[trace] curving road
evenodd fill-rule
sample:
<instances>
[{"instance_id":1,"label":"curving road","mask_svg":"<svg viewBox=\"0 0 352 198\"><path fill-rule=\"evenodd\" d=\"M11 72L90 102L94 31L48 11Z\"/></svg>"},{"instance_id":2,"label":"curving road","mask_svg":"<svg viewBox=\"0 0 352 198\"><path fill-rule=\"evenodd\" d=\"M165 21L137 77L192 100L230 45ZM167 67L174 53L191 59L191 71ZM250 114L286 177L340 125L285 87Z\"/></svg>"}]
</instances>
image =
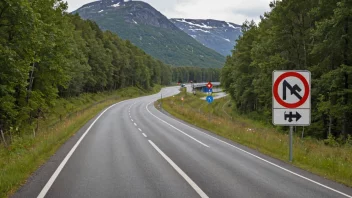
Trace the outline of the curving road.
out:
<instances>
[{"instance_id":1,"label":"curving road","mask_svg":"<svg viewBox=\"0 0 352 198\"><path fill-rule=\"evenodd\" d=\"M301 198L314 197L320 198L337 197L351 197L352 189L309 173L217 136L179 121L160 112L153 107L153 102L160 98L160 94L124 101L109 108L93 119L65 144L59 150L48 162L36 171L27 182L13 197L60 197L64 198L77 197L149 197L153 198L160 197L174 198L185 197L270 197ZM162 89L162 97L178 94L178 87Z\"/></svg>"}]
</instances>

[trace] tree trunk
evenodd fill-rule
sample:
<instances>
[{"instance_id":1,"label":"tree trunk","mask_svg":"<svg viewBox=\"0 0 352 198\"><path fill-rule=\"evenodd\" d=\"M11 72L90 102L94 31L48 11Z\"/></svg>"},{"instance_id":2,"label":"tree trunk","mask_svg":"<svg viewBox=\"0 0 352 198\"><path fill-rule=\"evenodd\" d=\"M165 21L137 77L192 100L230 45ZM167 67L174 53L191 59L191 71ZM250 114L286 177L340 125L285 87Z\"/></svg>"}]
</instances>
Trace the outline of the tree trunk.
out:
<instances>
[{"instance_id":1,"label":"tree trunk","mask_svg":"<svg viewBox=\"0 0 352 198\"><path fill-rule=\"evenodd\" d=\"M346 36L345 40L344 53L344 64L347 66L349 66L348 55L348 48L349 40L348 42L349 24L349 19L350 18L346 17L344 27L345 34ZM343 121L342 132L342 136L345 140L347 136L348 124L348 112L345 111L343 114ZM348 79L349 77L347 72L344 72L344 89L347 90L349 89ZM348 94L349 93L345 93L344 96L344 105L348 106L348 99L349 101Z\"/></svg>"},{"instance_id":2,"label":"tree trunk","mask_svg":"<svg viewBox=\"0 0 352 198\"><path fill-rule=\"evenodd\" d=\"M2 139L6 148L7 147L9 146L7 145L3 131L4 130L0 130Z\"/></svg>"}]
</instances>

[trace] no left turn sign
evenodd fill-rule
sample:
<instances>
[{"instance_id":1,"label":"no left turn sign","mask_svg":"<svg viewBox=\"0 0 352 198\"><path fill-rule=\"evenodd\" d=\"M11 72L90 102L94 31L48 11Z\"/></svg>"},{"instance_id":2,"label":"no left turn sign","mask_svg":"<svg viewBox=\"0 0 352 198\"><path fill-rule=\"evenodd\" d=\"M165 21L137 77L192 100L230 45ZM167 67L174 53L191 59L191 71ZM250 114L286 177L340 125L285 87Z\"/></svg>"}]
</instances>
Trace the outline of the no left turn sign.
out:
<instances>
[{"instance_id":1,"label":"no left turn sign","mask_svg":"<svg viewBox=\"0 0 352 198\"><path fill-rule=\"evenodd\" d=\"M294 126L306 126L310 125L311 119L311 91L310 85L311 75L309 71L273 71L273 85L272 89L273 97L273 125Z\"/></svg>"}]
</instances>

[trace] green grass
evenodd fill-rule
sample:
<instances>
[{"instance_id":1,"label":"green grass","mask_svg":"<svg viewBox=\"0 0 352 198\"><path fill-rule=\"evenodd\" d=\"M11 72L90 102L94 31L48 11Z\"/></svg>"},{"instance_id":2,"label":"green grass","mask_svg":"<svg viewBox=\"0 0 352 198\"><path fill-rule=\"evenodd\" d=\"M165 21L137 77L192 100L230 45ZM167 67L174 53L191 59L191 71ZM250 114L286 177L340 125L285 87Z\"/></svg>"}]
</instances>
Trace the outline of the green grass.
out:
<instances>
[{"instance_id":1,"label":"green grass","mask_svg":"<svg viewBox=\"0 0 352 198\"><path fill-rule=\"evenodd\" d=\"M284 132L280 131L266 123L262 123L245 118L238 115L231 110L229 99L228 97L216 100L210 105L204 101L199 99L199 95L195 96L182 92L177 96L163 99L162 107L169 113L178 118L205 129L233 141L257 150L267 155L288 162L288 132ZM345 145L336 147L326 146L323 141L319 141L314 139L302 139L295 135L293 149L294 159L292 164L298 167L309 171L316 174L352 187L352 145ZM184 102L183 107L180 98L184 96Z\"/></svg>"},{"instance_id":2,"label":"green grass","mask_svg":"<svg viewBox=\"0 0 352 198\"><path fill-rule=\"evenodd\" d=\"M39 129L35 137L30 133L25 133L26 135L17 136L13 138L11 145L7 148L0 144L0 197L7 197L13 194L21 185L25 183L27 178L43 164L56 152L58 148L72 136L91 119L105 108L115 103L126 99L158 92L161 87L157 85L154 89L147 92L142 91L136 88L128 88L113 92L108 93L90 94L83 95L79 97L67 99L61 99L57 101L58 105L52 111L46 120L40 120ZM69 112L77 112L73 114L69 114ZM62 122L59 120L60 114Z\"/></svg>"}]
</instances>

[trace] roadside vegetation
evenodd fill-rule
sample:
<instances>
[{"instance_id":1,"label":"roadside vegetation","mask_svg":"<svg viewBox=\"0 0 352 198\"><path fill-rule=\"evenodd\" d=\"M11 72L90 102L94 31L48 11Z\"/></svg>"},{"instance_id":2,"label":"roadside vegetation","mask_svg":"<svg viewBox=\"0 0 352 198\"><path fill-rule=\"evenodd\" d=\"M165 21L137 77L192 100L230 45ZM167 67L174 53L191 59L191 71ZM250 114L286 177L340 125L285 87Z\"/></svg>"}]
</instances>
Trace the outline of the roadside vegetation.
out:
<instances>
[{"instance_id":1,"label":"roadside vegetation","mask_svg":"<svg viewBox=\"0 0 352 198\"><path fill-rule=\"evenodd\" d=\"M196 126L203 128L223 137L233 141L257 150L272 157L288 162L288 128L272 127L271 120L265 121L256 121L240 114L234 109L234 104L229 97L222 98L216 100L210 105L205 101L200 99L201 94L194 95L183 91L177 96L162 99L162 108L177 118L184 120ZM302 131L295 131L293 150L293 165L324 177L352 187L352 138L347 139L345 144L340 144L332 137L325 140L318 140L314 138L302 136ZM182 105L181 97L185 98ZM156 104L161 104L159 100Z\"/></svg>"},{"instance_id":2,"label":"roadside vegetation","mask_svg":"<svg viewBox=\"0 0 352 198\"><path fill-rule=\"evenodd\" d=\"M91 21L81 19L80 16L67 13L67 3L61 0L11 1L11 0L0 1L0 146L0 197L6 196L18 188L28 177L35 170L49 158L59 147L64 142L89 120L105 107L120 100L152 93L160 90L160 85L170 85L172 81L172 73L171 66L163 63L147 54L127 40L123 40L117 35L111 32L101 30L97 24ZM214 70L217 74L213 75L213 69L202 69L204 77L213 76L212 80L219 80L220 70ZM194 70L187 68L181 75L188 76Z\"/></svg>"},{"instance_id":3,"label":"roadside vegetation","mask_svg":"<svg viewBox=\"0 0 352 198\"><path fill-rule=\"evenodd\" d=\"M312 98L311 102L312 106L311 126L305 128L305 134L318 139L330 139L335 138L341 144L345 143L352 134L352 28L352 1L348 0L287 0L283 1L274 1L270 2L271 11L263 15L259 24L253 22L245 22L242 27L243 36L238 40L231 56L228 56L221 75L221 82L232 98L239 113L260 120L266 120L271 117L272 107L272 71L277 70L310 70L312 77ZM300 126L298 130L304 130Z\"/></svg>"},{"instance_id":4,"label":"roadside vegetation","mask_svg":"<svg viewBox=\"0 0 352 198\"><path fill-rule=\"evenodd\" d=\"M67 99L58 99L61 105L57 106L53 109L53 113L49 115L45 120L40 120L37 129L31 133L27 133L21 136L13 136L6 148L4 144L0 144L0 197L6 197L12 194L25 182L27 178L51 157L60 147L64 143L78 131L85 124L105 108L115 103L123 100L158 92L161 88L157 85L155 89L147 92L136 88L126 88L112 92L106 92L94 94L86 94L78 97Z\"/></svg>"}]
</instances>

